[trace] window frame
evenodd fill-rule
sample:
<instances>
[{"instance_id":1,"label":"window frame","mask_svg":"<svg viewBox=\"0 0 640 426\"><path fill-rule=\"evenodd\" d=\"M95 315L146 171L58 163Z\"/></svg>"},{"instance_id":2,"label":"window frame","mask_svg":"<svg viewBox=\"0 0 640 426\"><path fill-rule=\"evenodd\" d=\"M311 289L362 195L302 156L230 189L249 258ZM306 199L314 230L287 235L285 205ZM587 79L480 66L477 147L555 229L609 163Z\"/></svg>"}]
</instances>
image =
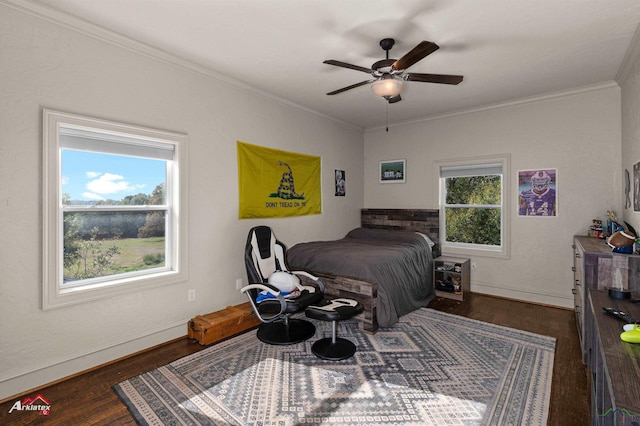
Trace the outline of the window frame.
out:
<instances>
[{"instance_id":1,"label":"window frame","mask_svg":"<svg viewBox=\"0 0 640 426\"><path fill-rule=\"evenodd\" d=\"M47 310L113 296L118 294L135 293L142 289L179 283L187 280L186 209L186 150L187 135L46 109L43 109L43 282L42 310ZM113 206L75 207L65 206L62 202L62 147L60 133L63 128L85 129L91 132L102 133L130 141L151 141L159 145L169 144L173 146L173 157L168 166L166 188L167 231L165 235L168 259L165 267L132 273L113 275L112 278L87 279L82 285L64 285L63 276L64 211L114 211ZM137 210L137 207L124 206L115 208L119 211ZM149 211L163 206L142 206Z\"/></svg>"},{"instance_id":2,"label":"window frame","mask_svg":"<svg viewBox=\"0 0 640 426\"><path fill-rule=\"evenodd\" d=\"M434 168L434 194L436 198L435 203L439 206L440 244L443 252L450 255L494 257L499 258L510 258L510 223L511 219L509 214L511 181L510 180L510 154L496 155L456 159L436 160ZM501 246L495 246L450 242L446 242L446 220L445 205L446 189L445 182L446 178L442 177L442 168L479 168L489 165L500 165L502 170L502 198L500 207L501 213Z\"/></svg>"}]
</instances>

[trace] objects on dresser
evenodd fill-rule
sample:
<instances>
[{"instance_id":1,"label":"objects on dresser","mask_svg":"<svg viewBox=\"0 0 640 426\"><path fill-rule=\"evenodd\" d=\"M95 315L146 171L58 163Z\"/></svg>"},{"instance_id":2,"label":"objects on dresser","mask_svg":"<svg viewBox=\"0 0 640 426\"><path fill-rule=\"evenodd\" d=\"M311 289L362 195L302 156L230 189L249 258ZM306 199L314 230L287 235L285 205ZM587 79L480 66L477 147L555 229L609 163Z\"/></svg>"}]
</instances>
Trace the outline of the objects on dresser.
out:
<instances>
[{"instance_id":1,"label":"objects on dresser","mask_svg":"<svg viewBox=\"0 0 640 426\"><path fill-rule=\"evenodd\" d=\"M624 311L610 307L602 307L605 312L619 320L624 322L623 331L620 336L621 340L630 343L640 343L640 325L637 320Z\"/></svg>"},{"instance_id":2,"label":"objects on dresser","mask_svg":"<svg viewBox=\"0 0 640 426\"><path fill-rule=\"evenodd\" d=\"M599 219L593 219L588 234L589 236L598 238L605 239L610 236L614 233L620 230L625 229L617 221L617 217L615 211L610 210L606 213L608 218L604 222Z\"/></svg>"},{"instance_id":3,"label":"objects on dresser","mask_svg":"<svg viewBox=\"0 0 640 426\"><path fill-rule=\"evenodd\" d=\"M630 343L640 343L640 324L636 323L634 324L626 324L623 329L624 329L620 336L621 340Z\"/></svg>"},{"instance_id":4,"label":"objects on dresser","mask_svg":"<svg viewBox=\"0 0 640 426\"><path fill-rule=\"evenodd\" d=\"M605 225L601 219L593 219L587 234L591 237L606 239L607 244L612 248L612 252L626 254L638 253L640 240L636 231L628 222L624 222L626 227L617 222L615 211L607 211L607 220Z\"/></svg>"},{"instance_id":5,"label":"objects on dresser","mask_svg":"<svg viewBox=\"0 0 640 426\"><path fill-rule=\"evenodd\" d=\"M622 284L618 284L618 287L609 287L608 290L608 296L614 299L630 299L631 297L631 292L628 290L623 289L619 286Z\"/></svg>"},{"instance_id":6,"label":"objects on dresser","mask_svg":"<svg viewBox=\"0 0 640 426\"><path fill-rule=\"evenodd\" d=\"M589 236L603 239L607 238L617 231L624 229L617 221L616 213L612 210L606 212L607 218L605 222L599 219L593 219L588 234Z\"/></svg>"},{"instance_id":7,"label":"objects on dresser","mask_svg":"<svg viewBox=\"0 0 640 426\"><path fill-rule=\"evenodd\" d=\"M607 243L612 249L612 251L616 253L629 254L633 253L633 246L636 239L636 235L628 231L621 230L614 233L608 238Z\"/></svg>"},{"instance_id":8,"label":"objects on dresser","mask_svg":"<svg viewBox=\"0 0 640 426\"><path fill-rule=\"evenodd\" d=\"M615 211L607 211L607 218L604 222L599 219L593 219L588 234L590 237L594 237L598 238L605 239L609 237L614 233L621 230L625 229L617 221L617 219Z\"/></svg>"},{"instance_id":9,"label":"objects on dresser","mask_svg":"<svg viewBox=\"0 0 640 426\"><path fill-rule=\"evenodd\" d=\"M588 234L590 237L599 238L605 238L606 236L606 230L603 226L602 220L598 219L593 219Z\"/></svg>"},{"instance_id":10,"label":"objects on dresser","mask_svg":"<svg viewBox=\"0 0 640 426\"><path fill-rule=\"evenodd\" d=\"M602 307L605 312L621 321L625 322L625 324L634 324L635 322L634 318L633 318L625 312L621 310L610 307Z\"/></svg>"}]
</instances>

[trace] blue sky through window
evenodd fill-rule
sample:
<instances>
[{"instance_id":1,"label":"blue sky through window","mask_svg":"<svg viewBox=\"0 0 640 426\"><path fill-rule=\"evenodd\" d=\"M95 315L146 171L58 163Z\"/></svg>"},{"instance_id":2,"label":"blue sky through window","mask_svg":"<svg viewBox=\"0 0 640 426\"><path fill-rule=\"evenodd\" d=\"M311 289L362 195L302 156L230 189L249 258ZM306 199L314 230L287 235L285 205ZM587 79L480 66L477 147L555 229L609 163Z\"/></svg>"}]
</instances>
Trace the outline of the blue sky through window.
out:
<instances>
[{"instance_id":1,"label":"blue sky through window","mask_svg":"<svg viewBox=\"0 0 640 426\"><path fill-rule=\"evenodd\" d=\"M62 149L62 194L69 194L71 200L95 201L111 199L120 201L124 196L139 194L151 194L157 185L166 182L166 160L153 159Z\"/></svg>"}]
</instances>

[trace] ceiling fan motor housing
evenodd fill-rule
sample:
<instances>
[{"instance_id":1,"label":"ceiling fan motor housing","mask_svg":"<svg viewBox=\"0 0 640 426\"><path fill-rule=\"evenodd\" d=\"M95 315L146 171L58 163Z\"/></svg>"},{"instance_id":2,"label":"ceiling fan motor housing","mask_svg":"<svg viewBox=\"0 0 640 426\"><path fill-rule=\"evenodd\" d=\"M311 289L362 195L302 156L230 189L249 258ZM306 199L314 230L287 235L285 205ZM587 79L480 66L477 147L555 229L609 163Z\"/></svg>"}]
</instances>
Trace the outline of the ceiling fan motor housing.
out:
<instances>
[{"instance_id":1,"label":"ceiling fan motor housing","mask_svg":"<svg viewBox=\"0 0 640 426\"><path fill-rule=\"evenodd\" d=\"M378 71L382 73L389 73L392 71L391 66L397 61L394 59L386 59L375 62L371 67L373 70Z\"/></svg>"}]
</instances>

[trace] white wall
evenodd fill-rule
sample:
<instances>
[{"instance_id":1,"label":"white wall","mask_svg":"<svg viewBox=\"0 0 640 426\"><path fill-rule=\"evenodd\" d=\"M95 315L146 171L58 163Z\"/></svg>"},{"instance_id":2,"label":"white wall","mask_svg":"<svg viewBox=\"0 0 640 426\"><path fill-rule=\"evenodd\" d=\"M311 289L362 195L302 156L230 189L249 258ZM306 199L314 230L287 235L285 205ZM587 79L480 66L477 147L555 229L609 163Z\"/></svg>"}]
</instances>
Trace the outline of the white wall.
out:
<instances>
[{"instance_id":1,"label":"white wall","mask_svg":"<svg viewBox=\"0 0 640 426\"><path fill-rule=\"evenodd\" d=\"M634 165L640 162L640 34L637 30L628 52L626 60L619 74L619 80L622 96L622 163L621 172L624 180L624 172L628 169L630 176L630 195L631 203L634 203L634 186L640 188L640 182L634 185ZM633 205L629 209L624 209L624 220L631 224L640 233L640 214L635 212ZM635 197L640 198L640 194Z\"/></svg>"},{"instance_id":2,"label":"white wall","mask_svg":"<svg viewBox=\"0 0 640 426\"><path fill-rule=\"evenodd\" d=\"M242 257L248 229L257 224L271 225L279 239L290 245L305 240L338 238L359 224L359 211L363 204L363 131L221 81L189 68L185 62L159 60L151 50L143 54L0 4L0 236L0 390L1 399L185 334L188 318L246 301L235 288L236 278L247 280ZM48 311L41 311L42 249L42 164L41 119L42 107L189 134L188 282ZM290 219L238 220L236 140L322 157L323 214ZM347 170L347 197L334 197L334 169ZM187 289L196 289L197 301L187 303Z\"/></svg>"},{"instance_id":3,"label":"white wall","mask_svg":"<svg viewBox=\"0 0 640 426\"><path fill-rule=\"evenodd\" d=\"M365 207L414 207L437 208L437 186L433 184L434 161L488 155L511 154L511 205L507 207L511 222L511 256L508 260L485 257L472 258L479 268L471 273L471 290L511 298L573 308L571 247L573 234L586 234L593 218L605 218L607 210L613 209L619 212L622 204L622 182L619 169L621 163L620 90L616 84L606 84L577 91L514 104L393 127L388 131L378 129L365 132ZM552 218L517 217L517 170L556 168L558 172L558 215ZM407 158L407 184L377 184L377 170L379 160Z\"/></svg>"}]
</instances>

